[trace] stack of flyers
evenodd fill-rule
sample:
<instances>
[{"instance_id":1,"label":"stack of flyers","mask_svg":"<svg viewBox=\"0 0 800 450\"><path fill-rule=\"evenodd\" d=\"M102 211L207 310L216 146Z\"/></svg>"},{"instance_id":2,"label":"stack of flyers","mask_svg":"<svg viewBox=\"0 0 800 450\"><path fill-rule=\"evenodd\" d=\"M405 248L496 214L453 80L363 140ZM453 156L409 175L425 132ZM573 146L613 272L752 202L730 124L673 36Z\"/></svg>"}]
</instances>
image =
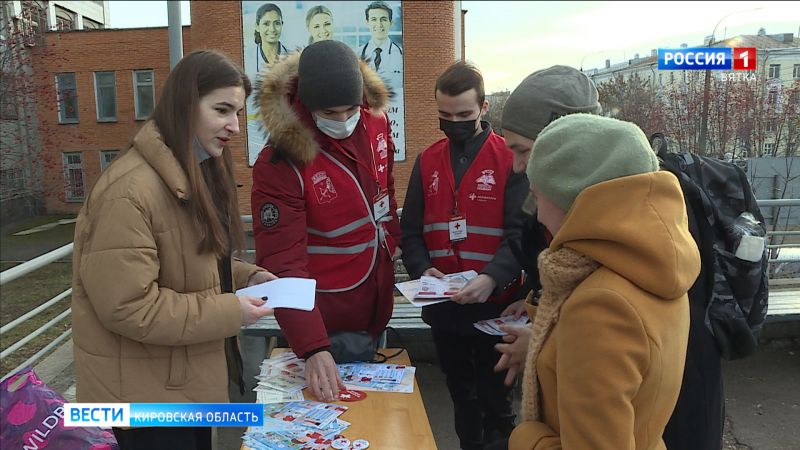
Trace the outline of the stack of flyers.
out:
<instances>
[{"instance_id":1,"label":"stack of flyers","mask_svg":"<svg viewBox=\"0 0 800 450\"><path fill-rule=\"evenodd\" d=\"M526 324L529 320L527 314L523 313L518 319L512 315L500 317L495 319L482 320L474 323L474 327L483 332L491 335L502 336L508 335L499 329L500 325L513 325L517 326Z\"/></svg>"},{"instance_id":2,"label":"stack of flyers","mask_svg":"<svg viewBox=\"0 0 800 450\"><path fill-rule=\"evenodd\" d=\"M292 391L294 392L288 392L265 388L261 386L257 386L252 390L256 391L256 403L268 404L271 403L282 403L302 400L305 398L302 390Z\"/></svg>"},{"instance_id":3,"label":"stack of flyers","mask_svg":"<svg viewBox=\"0 0 800 450\"><path fill-rule=\"evenodd\" d=\"M477 272L471 270L467 271L445 275L442 279L431 276L423 276L417 280L412 280L394 284L400 292L413 306L422 307L448 301L454 295L472 279L477 276Z\"/></svg>"},{"instance_id":4,"label":"stack of flyers","mask_svg":"<svg viewBox=\"0 0 800 450\"><path fill-rule=\"evenodd\" d=\"M415 367L402 365L388 364L360 363L355 363L351 364L342 364L338 365L341 377L345 385L348 389L352 389L368 391L376 391L406 393L412 393L414 388L413 384L415 372Z\"/></svg>"},{"instance_id":5,"label":"stack of flyers","mask_svg":"<svg viewBox=\"0 0 800 450\"><path fill-rule=\"evenodd\" d=\"M429 276L422 276L420 279L420 285L419 290L415 296L415 299L432 299L449 298L456 294L459 290L465 286L470 279L477 275L474 271L470 271L460 273L450 274L440 278Z\"/></svg>"},{"instance_id":6,"label":"stack of flyers","mask_svg":"<svg viewBox=\"0 0 800 450\"><path fill-rule=\"evenodd\" d=\"M302 400L304 399L302 391L307 385L303 375L304 367L304 362L293 353L287 352L270 359L265 359L262 363L260 373L256 376L258 383L254 390L256 394L256 401L263 404Z\"/></svg>"},{"instance_id":7,"label":"stack of flyers","mask_svg":"<svg viewBox=\"0 0 800 450\"><path fill-rule=\"evenodd\" d=\"M319 450L328 449L334 439L351 425L337 417L347 410L347 406L328 404L310 401L302 401L279 404L265 405L265 419L263 427L250 427L243 437L243 443L253 450L298 449Z\"/></svg>"},{"instance_id":8,"label":"stack of flyers","mask_svg":"<svg viewBox=\"0 0 800 450\"><path fill-rule=\"evenodd\" d=\"M264 360L261 365L261 372L259 376L269 375L272 371L285 371L302 376L304 372L305 362L299 358L292 352L286 352L278 355L273 358L269 358Z\"/></svg>"}]
</instances>

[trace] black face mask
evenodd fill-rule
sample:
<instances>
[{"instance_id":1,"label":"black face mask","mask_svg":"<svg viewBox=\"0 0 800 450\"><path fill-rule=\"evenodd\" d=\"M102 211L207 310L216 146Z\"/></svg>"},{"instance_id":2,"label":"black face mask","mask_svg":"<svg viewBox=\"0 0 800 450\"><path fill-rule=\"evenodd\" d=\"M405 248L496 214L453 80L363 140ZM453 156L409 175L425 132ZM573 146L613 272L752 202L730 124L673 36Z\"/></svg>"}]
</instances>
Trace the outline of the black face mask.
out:
<instances>
[{"instance_id":1,"label":"black face mask","mask_svg":"<svg viewBox=\"0 0 800 450\"><path fill-rule=\"evenodd\" d=\"M476 122L478 119L454 122L440 118L440 130L442 130L448 139L456 143L463 143L475 135L476 131Z\"/></svg>"}]
</instances>

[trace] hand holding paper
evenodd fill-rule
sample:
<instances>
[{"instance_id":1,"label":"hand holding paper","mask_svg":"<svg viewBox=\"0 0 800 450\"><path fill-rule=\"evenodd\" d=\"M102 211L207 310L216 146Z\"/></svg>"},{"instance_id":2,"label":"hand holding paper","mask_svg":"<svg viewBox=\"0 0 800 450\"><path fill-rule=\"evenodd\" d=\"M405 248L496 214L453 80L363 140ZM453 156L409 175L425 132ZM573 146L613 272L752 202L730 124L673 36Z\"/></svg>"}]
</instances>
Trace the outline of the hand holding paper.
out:
<instances>
[{"instance_id":1,"label":"hand holding paper","mask_svg":"<svg viewBox=\"0 0 800 450\"><path fill-rule=\"evenodd\" d=\"M246 295L259 298L267 297L268 299L264 305L268 308L289 308L310 311L314 308L316 280L312 279L296 278L279 278L274 280L237 290L235 295Z\"/></svg>"},{"instance_id":2,"label":"hand holding paper","mask_svg":"<svg viewBox=\"0 0 800 450\"><path fill-rule=\"evenodd\" d=\"M471 280L478 275L476 271L470 271L448 274L441 278L424 275L418 280L413 280L405 282L399 283L395 285L401 293L412 305L421 307L447 301Z\"/></svg>"}]
</instances>

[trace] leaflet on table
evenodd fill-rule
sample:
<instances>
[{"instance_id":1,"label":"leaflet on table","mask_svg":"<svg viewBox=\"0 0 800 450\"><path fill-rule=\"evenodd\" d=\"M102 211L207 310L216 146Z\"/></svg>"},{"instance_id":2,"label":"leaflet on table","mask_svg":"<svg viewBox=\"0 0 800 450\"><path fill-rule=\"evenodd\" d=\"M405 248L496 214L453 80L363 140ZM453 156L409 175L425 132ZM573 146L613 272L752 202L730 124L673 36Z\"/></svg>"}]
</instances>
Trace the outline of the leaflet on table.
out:
<instances>
[{"instance_id":1,"label":"leaflet on table","mask_svg":"<svg viewBox=\"0 0 800 450\"><path fill-rule=\"evenodd\" d=\"M265 404L284 403L294 401L300 401L304 400L304 396L301 390L289 393L277 390L255 388L256 396L256 403Z\"/></svg>"},{"instance_id":2,"label":"leaflet on table","mask_svg":"<svg viewBox=\"0 0 800 450\"><path fill-rule=\"evenodd\" d=\"M344 384L349 389L369 391L395 392L400 393L413 393L414 389L414 383L415 367L402 365L388 364L362 363L353 363L351 364L341 364L337 365Z\"/></svg>"},{"instance_id":3,"label":"leaflet on table","mask_svg":"<svg viewBox=\"0 0 800 450\"><path fill-rule=\"evenodd\" d=\"M263 427L250 427L242 437L244 444L253 450L295 449L299 448L317 450L328 449L334 437L340 434L351 424L338 418L348 407L309 401L300 401L281 404L265 405L264 410L265 423Z\"/></svg>"},{"instance_id":4,"label":"leaflet on table","mask_svg":"<svg viewBox=\"0 0 800 450\"><path fill-rule=\"evenodd\" d=\"M343 405L331 404L312 401L299 401L281 404L265 405L265 430L272 430L279 426L279 428L298 426L301 427L309 427L317 429L323 429L348 409L348 407Z\"/></svg>"},{"instance_id":5,"label":"leaflet on table","mask_svg":"<svg viewBox=\"0 0 800 450\"><path fill-rule=\"evenodd\" d=\"M264 404L303 400L302 389L307 386L304 376L304 362L291 352L287 352L264 360L261 365L260 372L256 377L258 382L254 390L256 394L256 402Z\"/></svg>"},{"instance_id":6,"label":"leaflet on table","mask_svg":"<svg viewBox=\"0 0 800 450\"><path fill-rule=\"evenodd\" d=\"M405 282L394 284L397 288L406 299L414 306L426 306L447 301L473 278L478 275L476 271L470 270L446 275L442 279L431 276L423 276L418 280L412 280Z\"/></svg>"},{"instance_id":7,"label":"leaflet on table","mask_svg":"<svg viewBox=\"0 0 800 450\"><path fill-rule=\"evenodd\" d=\"M271 308L289 308L310 311L314 308L315 296L316 280L312 279L298 278L286 277L288 278L280 278L256 285L237 290L235 295L248 295L260 298L267 297L268 299L264 306Z\"/></svg>"},{"instance_id":8,"label":"leaflet on table","mask_svg":"<svg viewBox=\"0 0 800 450\"><path fill-rule=\"evenodd\" d=\"M500 325L525 325L529 320L527 313L524 313L516 320L513 315L504 316L498 318L479 321L474 323L474 327L483 332L491 335L502 336L508 335L499 329Z\"/></svg>"}]
</instances>

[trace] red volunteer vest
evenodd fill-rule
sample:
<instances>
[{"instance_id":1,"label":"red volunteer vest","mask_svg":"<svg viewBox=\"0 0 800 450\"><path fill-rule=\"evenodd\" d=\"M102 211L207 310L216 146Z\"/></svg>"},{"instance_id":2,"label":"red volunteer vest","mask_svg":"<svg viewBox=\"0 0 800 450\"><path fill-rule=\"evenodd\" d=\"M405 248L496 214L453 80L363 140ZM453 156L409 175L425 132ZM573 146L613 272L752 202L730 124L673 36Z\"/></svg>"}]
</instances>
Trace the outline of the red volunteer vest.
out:
<instances>
[{"instance_id":1,"label":"red volunteer vest","mask_svg":"<svg viewBox=\"0 0 800 450\"><path fill-rule=\"evenodd\" d=\"M339 292L353 289L360 285L370 275L378 256L378 245L387 245L382 223L373 217L373 198L368 198L352 172L326 150L322 150L314 160L297 170L302 182L306 201L308 268L311 278L317 279L317 292ZM381 165L386 169L388 156L387 131L385 118L369 116L367 111L362 109L362 119L355 132L367 133L374 159L378 181L382 190L386 189L388 182L388 170L378 170ZM374 161L365 161L364 164L372 165ZM389 248L390 255L394 252L394 248ZM384 220L391 219L389 214Z\"/></svg>"},{"instance_id":2,"label":"red volunteer vest","mask_svg":"<svg viewBox=\"0 0 800 450\"><path fill-rule=\"evenodd\" d=\"M450 159L449 141L445 139L435 143L425 150L420 159L420 172L425 200L423 224L423 236L433 265L442 272L449 273L473 270L479 273L494 256L502 240L504 229L504 194L509 175L512 171L513 155L507 148L504 139L490 131L489 136L462 178L456 191ZM467 239L459 242L450 242L448 223L453 215L464 215L467 223ZM506 299L501 294L500 298L490 297L489 301L504 303Z\"/></svg>"}]
</instances>

